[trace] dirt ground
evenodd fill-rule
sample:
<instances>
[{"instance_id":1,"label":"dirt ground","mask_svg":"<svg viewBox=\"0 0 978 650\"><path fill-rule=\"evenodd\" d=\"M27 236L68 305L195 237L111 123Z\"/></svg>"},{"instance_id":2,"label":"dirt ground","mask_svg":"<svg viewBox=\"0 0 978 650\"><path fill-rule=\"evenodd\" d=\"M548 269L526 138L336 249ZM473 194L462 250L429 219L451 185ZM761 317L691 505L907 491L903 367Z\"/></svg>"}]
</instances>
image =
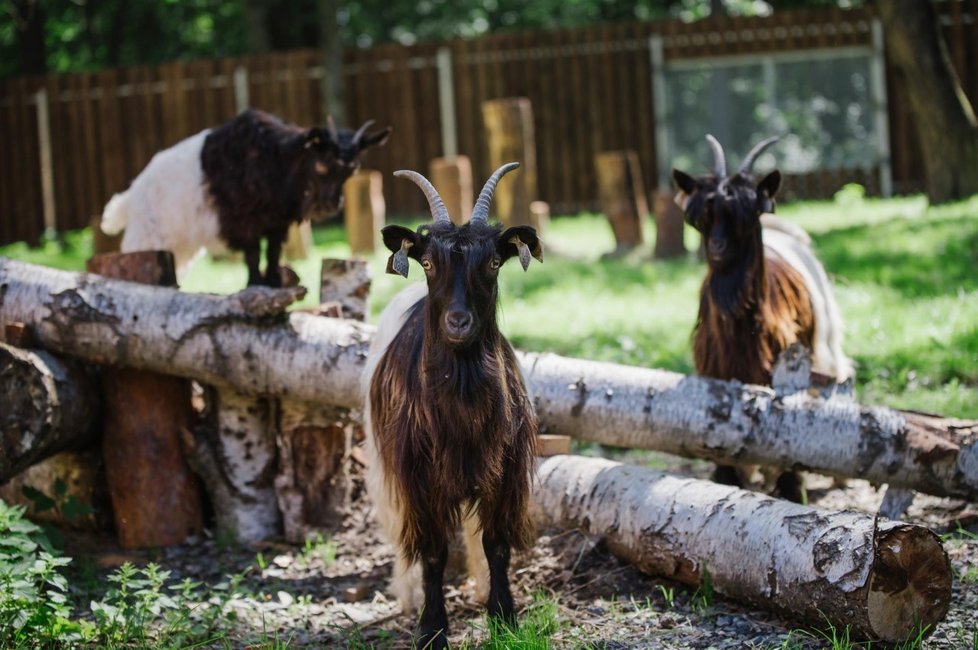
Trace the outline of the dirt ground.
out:
<instances>
[{"instance_id":1,"label":"dirt ground","mask_svg":"<svg viewBox=\"0 0 978 650\"><path fill-rule=\"evenodd\" d=\"M413 622L385 592L393 561L392 548L381 541L359 489L354 491L354 499L342 530L331 537L335 548L313 547L313 551L277 542L248 548L226 547L210 537L158 552L152 557L178 580L188 577L213 584L229 573L246 571L246 588L255 596L231 601L238 614L239 626L232 637L239 648L258 637L290 642L290 647L409 648ZM557 604L558 628L550 639L554 648L589 648L613 650L631 648L700 649L833 647L828 639L800 631L798 623L725 600L721 594L706 605L692 589L642 574L612 555L601 541L573 531L543 531L532 551L515 556L511 574L518 605L526 612L542 594ZM978 509L974 504L917 495L905 518L948 535L945 545L955 571L951 612L924 644L926 648L978 649L978 534ZM471 589L457 574L446 589L453 647L464 643L475 647L487 637L482 610L471 601ZM811 503L820 507L874 512L883 494L863 481L851 481L841 488L825 477L808 476ZM704 477L710 466L657 455L657 466L665 462L672 470ZM113 558L103 553L100 565L112 565Z\"/></svg>"}]
</instances>

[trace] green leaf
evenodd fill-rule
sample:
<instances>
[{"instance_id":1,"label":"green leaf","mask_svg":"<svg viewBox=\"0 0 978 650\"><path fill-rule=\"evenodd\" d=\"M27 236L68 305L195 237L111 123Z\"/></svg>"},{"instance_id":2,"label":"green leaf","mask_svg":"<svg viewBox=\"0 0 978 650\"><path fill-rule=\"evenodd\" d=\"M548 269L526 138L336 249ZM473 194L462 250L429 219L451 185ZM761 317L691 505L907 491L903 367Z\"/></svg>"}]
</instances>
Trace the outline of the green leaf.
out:
<instances>
[{"instance_id":1,"label":"green leaf","mask_svg":"<svg viewBox=\"0 0 978 650\"><path fill-rule=\"evenodd\" d=\"M56 495L62 497L67 494L68 486L66 482L60 477L55 480L53 487Z\"/></svg>"},{"instance_id":2,"label":"green leaf","mask_svg":"<svg viewBox=\"0 0 978 650\"><path fill-rule=\"evenodd\" d=\"M33 503L33 509L35 513L40 513L54 508L56 504L55 501L42 492L28 485L24 485L21 489L22 494Z\"/></svg>"}]
</instances>

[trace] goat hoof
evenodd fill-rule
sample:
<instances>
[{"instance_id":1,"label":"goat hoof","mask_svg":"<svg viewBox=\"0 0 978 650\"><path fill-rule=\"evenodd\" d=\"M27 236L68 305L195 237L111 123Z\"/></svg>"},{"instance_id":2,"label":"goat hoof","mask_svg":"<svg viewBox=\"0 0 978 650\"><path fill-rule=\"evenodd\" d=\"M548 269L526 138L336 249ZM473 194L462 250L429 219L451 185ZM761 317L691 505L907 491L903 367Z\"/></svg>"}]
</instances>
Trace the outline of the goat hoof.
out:
<instances>
[{"instance_id":1,"label":"goat hoof","mask_svg":"<svg viewBox=\"0 0 978 650\"><path fill-rule=\"evenodd\" d=\"M437 630L435 631L419 633L416 639L415 649L419 650L447 650L448 646L447 637L443 630Z\"/></svg>"},{"instance_id":2,"label":"goat hoof","mask_svg":"<svg viewBox=\"0 0 978 650\"><path fill-rule=\"evenodd\" d=\"M796 503L803 503L803 498L804 488L802 478L795 472L783 472L778 478L776 482L775 494L781 498Z\"/></svg>"}]
</instances>

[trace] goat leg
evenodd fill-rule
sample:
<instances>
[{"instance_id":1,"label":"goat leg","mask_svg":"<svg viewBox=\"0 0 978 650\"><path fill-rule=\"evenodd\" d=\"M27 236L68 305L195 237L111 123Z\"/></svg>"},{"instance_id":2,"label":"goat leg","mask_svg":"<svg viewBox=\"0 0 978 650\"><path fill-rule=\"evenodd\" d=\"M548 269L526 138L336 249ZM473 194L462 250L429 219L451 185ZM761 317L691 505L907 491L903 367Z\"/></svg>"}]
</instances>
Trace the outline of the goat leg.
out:
<instances>
[{"instance_id":1,"label":"goat leg","mask_svg":"<svg viewBox=\"0 0 978 650\"><path fill-rule=\"evenodd\" d=\"M267 233L266 265L265 274L265 284L270 287L277 288L281 287L282 281L279 269L279 265L282 247L284 241L287 233L287 227L271 231Z\"/></svg>"},{"instance_id":2,"label":"goat leg","mask_svg":"<svg viewBox=\"0 0 978 650\"><path fill-rule=\"evenodd\" d=\"M419 622L415 646L420 650L442 650L447 649L448 621L443 589L444 571L448 554L447 542L443 538L441 542L430 540L433 544L422 544L422 548L433 548L434 552L424 558L422 565L424 603Z\"/></svg>"},{"instance_id":3,"label":"goat leg","mask_svg":"<svg viewBox=\"0 0 978 650\"><path fill-rule=\"evenodd\" d=\"M247 245L243 248L245 260L248 270L248 286L259 286L264 284L262 276L260 272L260 242L255 242Z\"/></svg>"},{"instance_id":4,"label":"goat leg","mask_svg":"<svg viewBox=\"0 0 978 650\"><path fill-rule=\"evenodd\" d=\"M489 615L512 627L516 626L516 615L508 577L511 549L509 542L501 535L486 531L483 535L483 546L488 563L490 575L490 590L487 608Z\"/></svg>"}]
</instances>

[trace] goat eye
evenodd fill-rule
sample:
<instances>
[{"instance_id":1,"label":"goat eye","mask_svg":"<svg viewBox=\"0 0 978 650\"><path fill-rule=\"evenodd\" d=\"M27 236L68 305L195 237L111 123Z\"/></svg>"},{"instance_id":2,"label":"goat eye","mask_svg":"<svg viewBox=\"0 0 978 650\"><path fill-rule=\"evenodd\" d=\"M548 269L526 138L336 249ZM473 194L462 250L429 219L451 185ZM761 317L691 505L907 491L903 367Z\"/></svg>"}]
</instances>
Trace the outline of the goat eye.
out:
<instances>
[{"instance_id":1,"label":"goat eye","mask_svg":"<svg viewBox=\"0 0 978 650\"><path fill-rule=\"evenodd\" d=\"M489 266L490 270L497 270L500 266L500 260L497 258L492 258L489 262Z\"/></svg>"},{"instance_id":2,"label":"goat eye","mask_svg":"<svg viewBox=\"0 0 978 650\"><path fill-rule=\"evenodd\" d=\"M433 267L431 261L427 259L423 259L421 262L422 266L426 271L430 271Z\"/></svg>"}]
</instances>

